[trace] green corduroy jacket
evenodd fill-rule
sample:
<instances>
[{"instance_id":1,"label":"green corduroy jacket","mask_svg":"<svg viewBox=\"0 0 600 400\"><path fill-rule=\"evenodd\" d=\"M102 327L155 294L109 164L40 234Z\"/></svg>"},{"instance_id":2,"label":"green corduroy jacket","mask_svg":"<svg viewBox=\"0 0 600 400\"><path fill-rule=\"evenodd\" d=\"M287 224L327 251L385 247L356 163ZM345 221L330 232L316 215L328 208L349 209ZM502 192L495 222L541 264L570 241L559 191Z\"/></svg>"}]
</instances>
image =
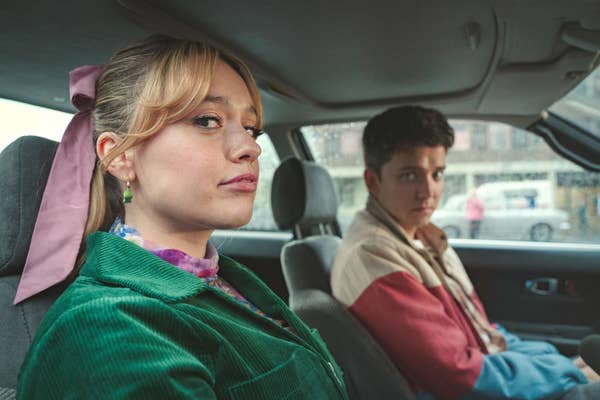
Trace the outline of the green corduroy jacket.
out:
<instances>
[{"instance_id":1,"label":"green corduroy jacket","mask_svg":"<svg viewBox=\"0 0 600 400\"><path fill-rule=\"evenodd\" d=\"M51 308L40 327L20 372L17 395L19 399L276 399L347 399L341 372L315 329L308 328L265 284L243 266L224 256L219 257L220 275L234 286L259 308L271 316L288 322L295 334L246 308L219 290L209 286L193 275L174 267L140 247L111 234L98 232L89 236L87 244L88 256L79 276Z\"/></svg>"}]
</instances>

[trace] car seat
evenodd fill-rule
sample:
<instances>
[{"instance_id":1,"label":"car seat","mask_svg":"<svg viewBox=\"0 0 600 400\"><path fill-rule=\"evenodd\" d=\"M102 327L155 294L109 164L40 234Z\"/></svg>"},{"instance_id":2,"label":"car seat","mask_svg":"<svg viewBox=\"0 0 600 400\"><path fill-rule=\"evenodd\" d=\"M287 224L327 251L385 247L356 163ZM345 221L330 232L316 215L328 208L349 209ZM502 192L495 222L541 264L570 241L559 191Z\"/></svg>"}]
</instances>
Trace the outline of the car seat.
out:
<instances>
[{"instance_id":1,"label":"car seat","mask_svg":"<svg viewBox=\"0 0 600 400\"><path fill-rule=\"evenodd\" d=\"M333 180L327 171L316 163L288 157L277 169L273 177L271 199L274 218L280 229L292 229L295 239L283 246L281 258L284 277L289 291L290 307L305 323L317 329L344 373L344 377L350 398L354 400L361 399L414 399L412 392L402 375L384 351L361 324L331 295L330 280L330 269L341 240L336 234L337 199Z\"/></svg>"},{"instance_id":2,"label":"car seat","mask_svg":"<svg viewBox=\"0 0 600 400\"><path fill-rule=\"evenodd\" d=\"M0 400L15 398L18 372L40 322L52 304L64 289L63 285L58 285L16 305L12 305L23 269L42 196L53 159L58 143L41 137L27 136L17 139L0 153L0 240L0 325L1 329L0 340Z\"/></svg>"}]
</instances>

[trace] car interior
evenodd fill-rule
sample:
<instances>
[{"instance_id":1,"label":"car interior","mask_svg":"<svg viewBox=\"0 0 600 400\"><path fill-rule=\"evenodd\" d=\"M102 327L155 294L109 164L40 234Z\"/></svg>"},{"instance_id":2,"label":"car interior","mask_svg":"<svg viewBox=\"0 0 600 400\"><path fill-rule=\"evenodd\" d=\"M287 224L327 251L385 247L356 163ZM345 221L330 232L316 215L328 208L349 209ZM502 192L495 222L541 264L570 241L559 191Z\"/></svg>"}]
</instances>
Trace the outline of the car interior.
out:
<instances>
[{"instance_id":1,"label":"car interior","mask_svg":"<svg viewBox=\"0 0 600 400\"><path fill-rule=\"evenodd\" d=\"M211 239L220 251L253 269L308 325L317 328L344 372L350 399L410 399L414 397L402 374L368 333L330 294L329 269L349 218L365 201L360 188L363 165L357 140L365 120L392 106L415 104L436 108L456 122L456 159L450 149L448 164L465 162L464 179L448 175L446 199L493 179L502 180L551 180L558 207L571 220L561 226L576 232L562 240L554 234L537 243L526 229L524 236L473 239L463 236L451 240L492 319L523 338L550 341L566 356L576 356L581 339L600 330L600 261L600 0L534 0L382 1L277 2L263 1L66 0L59 2L4 2L0 8L0 115L9 118L2 102L16 102L72 114L68 90L68 71L83 64L100 64L127 43L155 32L205 41L236 54L250 66L260 89L265 112L263 155L261 159L261 184L255 206L255 219L244 229L216 231ZM0 355L0 399L14 398L18 371L42 317L65 286L56 286L16 306L12 303L28 250L37 212L60 134L43 130L14 134L0 150ZM479 148L475 136L460 129L468 122L501 124L519 141L495 142L492 136ZM583 87L592 103L558 102ZM488 160L507 169L489 172ZM541 161L536 171L523 173L535 161ZM0 131L0 138L12 134L10 125ZM543 148L543 157L534 154L529 146ZM556 231L549 221L536 221ZM484 147L494 156L479 154ZM485 172L469 175L475 167ZM570 119L584 115L581 123Z\"/></svg>"}]
</instances>

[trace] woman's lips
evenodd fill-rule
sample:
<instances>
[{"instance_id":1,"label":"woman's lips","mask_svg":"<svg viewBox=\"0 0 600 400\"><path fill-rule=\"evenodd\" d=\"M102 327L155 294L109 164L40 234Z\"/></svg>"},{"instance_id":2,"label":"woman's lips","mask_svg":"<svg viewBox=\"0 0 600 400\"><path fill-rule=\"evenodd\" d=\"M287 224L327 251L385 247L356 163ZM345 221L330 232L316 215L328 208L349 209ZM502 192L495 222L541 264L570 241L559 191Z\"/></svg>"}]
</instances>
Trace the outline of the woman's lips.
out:
<instances>
[{"instance_id":1,"label":"woman's lips","mask_svg":"<svg viewBox=\"0 0 600 400\"><path fill-rule=\"evenodd\" d=\"M257 176L253 174L244 174L229 179L225 181L220 183L219 186L230 190L245 192L255 192L257 187Z\"/></svg>"}]
</instances>

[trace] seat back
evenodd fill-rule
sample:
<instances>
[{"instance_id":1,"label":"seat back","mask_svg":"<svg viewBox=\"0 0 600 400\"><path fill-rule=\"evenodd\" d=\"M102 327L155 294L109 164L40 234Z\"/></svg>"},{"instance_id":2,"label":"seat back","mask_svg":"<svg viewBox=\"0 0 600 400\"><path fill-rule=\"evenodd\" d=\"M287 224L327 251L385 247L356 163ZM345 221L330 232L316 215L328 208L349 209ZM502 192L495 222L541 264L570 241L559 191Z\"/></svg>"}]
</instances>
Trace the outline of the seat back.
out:
<instances>
[{"instance_id":1,"label":"seat back","mask_svg":"<svg viewBox=\"0 0 600 400\"><path fill-rule=\"evenodd\" d=\"M341 242L341 238L333 235L315 235L303 239L295 240L289 243L282 249L281 260L287 287L290 294L290 303L293 303L297 294L303 290L314 289L319 290L331 296L331 288L329 282L330 272L330 268L338 248ZM300 264L304 267L295 267Z\"/></svg>"},{"instance_id":2,"label":"seat back","mask_svg":"<svg viewBox=\"0 0 600 400\"><path fill-rule=\"evenodd\" d=\"M51 165L58 143L41 137L27 136L18 139L3 150L0 156L0 241L0 350L2 361L0 365L0 400L14 397L19 369L40 323L49 308L62 291L61 285L49 289L17 305L13 305L17 287L25 262L37 214Z\"/></svg>"},{"instance_id":3,"label":"seat back","mask_svg":"<svg viewBox=\"0 0 600 400\"><path fill-rule=\"evenodd\" d=\"M284 276L290 295L290 307L307 324L318 329L332 354L344 372L344 379L351 399L401 399L415 399L402 375L384 351L361 324L331 295L330 278L330 269L341 240L335 233L337 228L336 220L337 202L333 180L325 169L314 163L291 158L284 161L276 171L273 179L271 200L275 219L280 229L293 229L295 239L283 247L281 260Z\"/></svg>"}]
</instances>

